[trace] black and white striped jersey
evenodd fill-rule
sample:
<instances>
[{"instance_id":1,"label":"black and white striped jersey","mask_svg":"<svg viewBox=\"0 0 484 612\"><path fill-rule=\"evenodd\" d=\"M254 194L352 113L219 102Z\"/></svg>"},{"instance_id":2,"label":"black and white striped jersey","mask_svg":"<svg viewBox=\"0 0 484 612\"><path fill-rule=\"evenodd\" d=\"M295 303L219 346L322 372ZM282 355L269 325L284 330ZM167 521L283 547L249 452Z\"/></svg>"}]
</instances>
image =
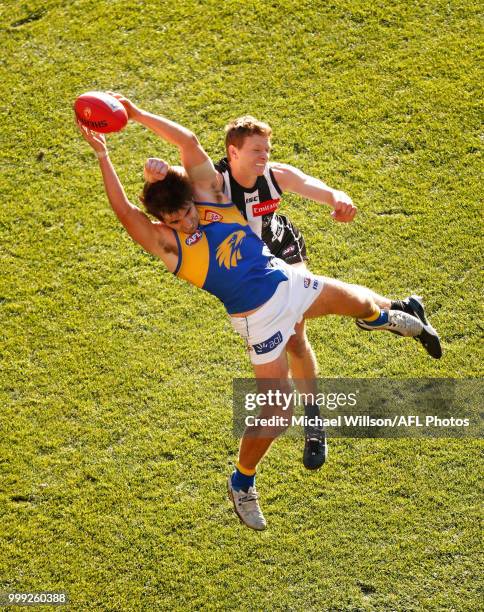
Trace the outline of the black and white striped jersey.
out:
<instances>
[{"instance_id":1,"label":"black and white striped jersey","mask_svg":"<svg viewBox=\"0 0 484 612\"><path fill-rule=\"evenodd\" d=\"M272 254L284 260L290 264L306 260L306 250L303 236L295 226L284 216L276 213L281 198L282 192L268 163L262 176L257 177L255 185L251 188L246 188L242 186L233 178L227 158L224 158L214 165L223 178L223 191L227 196L237 207L249 224L251 228L268 246Z\"/></svg>"}]
</instances>

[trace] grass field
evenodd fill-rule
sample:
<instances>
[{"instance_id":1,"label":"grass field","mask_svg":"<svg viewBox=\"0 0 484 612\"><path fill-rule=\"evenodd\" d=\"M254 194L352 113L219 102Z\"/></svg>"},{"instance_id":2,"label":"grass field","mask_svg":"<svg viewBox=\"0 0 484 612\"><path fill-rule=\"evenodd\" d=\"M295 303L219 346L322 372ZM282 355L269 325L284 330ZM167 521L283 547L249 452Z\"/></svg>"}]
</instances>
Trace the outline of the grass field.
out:
<instances>
[{"instance_id":1,"label":"grass field","mask_svg":"<svg viewBox=\"0 0 484 612\"><path fill-rule=\"evenodd\" d=\"M360 210L352 225L332 224L327 210L295 196L285 196L283 209L306 235L312 271L363 284L394 297L421 292L443 339L444 359L434 362L414 343L391 337L359 333L351 322L334 319L313 321L308 331L324 377L482 377L482 215L480 197L482 92L478 45L483 30L478 3L469 0L389 1L196 1L3 0L0 6L0 154L2 205L0 211L0 591L68 591L72 610L482 610L481 442L476 440L333 440L328 464L316 475L303 471L301 440L280 439L261 466L258 484L269 529L259 534L240 526L225 497L225 481L239 446L231 431L232 379L252 375L249 362L218 301L178 280L130 240L109 209L94 156L75 130L71 105L78 94L91 89L119 90L147 109L173 118L193 129L214 159L223 155L223 127L228 120L247 111L271 123L274 131L273 159L291 163L350 194ZM109 137L112 159L133 202L141 190L143 159L154 154L176 164L176 152L137 125Z\"/></svg>"}]
</instances>

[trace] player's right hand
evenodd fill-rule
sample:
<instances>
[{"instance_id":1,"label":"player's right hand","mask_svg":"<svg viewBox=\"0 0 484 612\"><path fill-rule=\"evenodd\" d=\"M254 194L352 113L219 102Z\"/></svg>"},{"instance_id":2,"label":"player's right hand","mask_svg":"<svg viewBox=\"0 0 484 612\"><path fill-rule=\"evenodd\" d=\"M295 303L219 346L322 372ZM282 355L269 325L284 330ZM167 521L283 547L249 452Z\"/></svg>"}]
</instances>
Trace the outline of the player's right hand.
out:
<instances>
[{"instance_id":1,"label":"player's right hand","mask_svg":"<svg viewBox=\"0 0 484 612\"><path fill-rule=\"evenodd\" d=\"M140 108L135 105L132 101L127 98L122 94L116 92L108 91L107 93L113 96L121 102L125 109L127 113L129 119L134 120L141 112Z\"/></svg>"},{"instance_id":2,"label":"player's right hand","mask_svg":"<svg viewBox=\"0 0 484 612\"><path fill-rule=\"evenodd\" d=\"M333 195L334 203L332 204L333 208L333 212L331 214L333 220L340 222L352 222L357 212L357 208L353 203L351 198L345 193L334 189Z\"/></svg>"},{"instance_id":3,"label":"player's right hand","mask_svg":"<svg viewBox=\"0 0 484 612\"><path fill-rule=\"evenodd\" d=\"M104 134L98 133L91 130L82 124L76 119L77 124L80 132L83 137L94 150L97 153L102 153L107 152L107 147L106 140Z\"/></svg>"},{"instance_id":4,"label":"player's right hand","mask_svg":"<svg viewBox=\"0 0 484 612\"><path fill-rule=\"evenodd\" d=\"M166 162L158 158L150 158L145 162L144 171L144 178L147 182L152 183L163 180L166 176L169 167Z\"/></svg>"}]
</instances>

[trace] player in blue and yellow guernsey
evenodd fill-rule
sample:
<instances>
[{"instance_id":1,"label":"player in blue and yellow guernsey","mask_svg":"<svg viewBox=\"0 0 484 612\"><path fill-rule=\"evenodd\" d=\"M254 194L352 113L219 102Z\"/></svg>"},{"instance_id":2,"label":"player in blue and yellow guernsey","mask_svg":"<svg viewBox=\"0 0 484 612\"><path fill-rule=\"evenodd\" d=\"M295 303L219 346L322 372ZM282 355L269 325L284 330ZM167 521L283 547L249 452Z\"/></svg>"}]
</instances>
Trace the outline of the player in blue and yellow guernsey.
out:
<instances>
[{"instance_id":1,"label":"player in blue and yellow guernsey","mask_svg":"<svg viewBox=\"0 0 484 612\"><path fill-rule=\"evenodd\" d=\"M156 220L152 219L128 200L110 159L104 136L79 125L80 131L97 156L109 202L118 218L133 239L145 249L160 258L171 272L215 295L224 303L234 328L247 342L254 371L261 390L291 392L285 346L297 323L303 319L331 314L354 317L361 328L369 331L386 330L404 336L419 338L429 353L437 359L441 356L440 342L437 334L427 321L420 300L412 298L415 315L392 309L390 300L362 287L300 271L271 256L261 239L252 232L241 215L220 191L213 165L193 133L179 125L164 118L140 110L124 101L129 116L179 148L183 168L170 168L165 162L156 159L148 160L155 182L145 184L142 199L146 209ZM268 427L260 423L245 432L241 441L236 468L228 480L228 489L237 515L249 528L261 530L266 527L255 487L255 470L274 439L285 429L284 425ZM260 418L290 418L291 413L278 402L261 410Z\"/></svg>"},{"instance_id":2,"label":"player in blue and yellow guernsey","mask_svg":"<svg viewBox=\"0 0 484 612\"><path fill-rule=\"evenodd\" d=\"M180 278L184 279L216 296L223 302L228 314L234 314L258 308L272 297L278 284L287 279L283 271L270 265L273 258L268 249L255 234L236 207L230 203L196 203L199 219L199 225L196 231L188 237L180 232L174 232L178 250L178 262L174 273Z\"/></svg>"}]
</instances>

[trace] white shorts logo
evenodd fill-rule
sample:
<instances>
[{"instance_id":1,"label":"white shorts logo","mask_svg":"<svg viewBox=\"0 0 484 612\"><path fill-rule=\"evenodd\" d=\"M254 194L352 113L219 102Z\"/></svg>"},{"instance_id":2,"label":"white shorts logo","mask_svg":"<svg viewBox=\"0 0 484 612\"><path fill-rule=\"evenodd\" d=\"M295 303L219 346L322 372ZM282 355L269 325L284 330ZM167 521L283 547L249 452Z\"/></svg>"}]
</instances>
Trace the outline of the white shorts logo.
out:
<instances>
[{"instance_id":1,"label":"white shorts logo","mask_svg":"<svg viewBox=\"0 0 484 612\"><path fill-rule=\"evenodd\" d=\"M271 351L277 347L283 340L282 333L279 331L272 336L268 339L260 343L253 345L254 351L258 354L264 354Z\"/></svg>"}]
</instances>

